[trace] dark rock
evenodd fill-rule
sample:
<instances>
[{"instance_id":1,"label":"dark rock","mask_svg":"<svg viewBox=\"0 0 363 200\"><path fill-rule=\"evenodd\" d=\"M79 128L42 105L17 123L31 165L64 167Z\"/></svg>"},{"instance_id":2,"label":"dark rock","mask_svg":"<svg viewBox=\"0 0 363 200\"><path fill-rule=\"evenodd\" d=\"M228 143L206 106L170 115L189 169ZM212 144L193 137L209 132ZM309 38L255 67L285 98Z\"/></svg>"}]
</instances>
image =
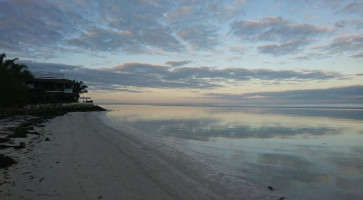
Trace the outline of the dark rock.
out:
<instances>
[{"instance_id":1,"label":"dark rock","mask_svg":"<svg viewBox=\"0 0 363 200\"><path fill-rule=\"evenodd\" d=\"M17 163L14 159L10 158L10 157L3 154L0 154L0 168L6 168L12 165Z\"/></svg>"},{"instance_id":2,"label":"dark rock","mask_svg":"<svg viewBox=\"0 0 363 200\"><path fill-rule=\"evenodd\" d=\"M272 191L275 189L271 186L266 187Z\"/></svg>"},{"instance_id":3,"label":"dark rock","mask_svg":"<svg viewBox=\"0 0 363 200\"><path fill-rule=\"evenodd\" d=\"M50 139L48 137L44 140L46 141L50 141Z\"/></svg>"},{"instance_id":4,"label":"dark rock","mask_svg":"<svg viewBox=\"0 0 363 200\"><path fill-rule=\"evenodd\" d=\"M20 142L19 145L20 148L25 148L25 142Z\"/></svg>"},{"instance_id":5,"label":"dark rock","mask_svg":"<svg viewBox=\"0 0 363 200\"><path fill-rule=\"evenodd\" d=\"M8 138L26 138L28 133L28 131L23 127L17 127L14 131L12 135L8 136Z\"/></svg>"},{"instance_id":6,"label":"dark rock","mask_svg":"<svg viewBox=\"0 0 363 200\"><path fill-rule=\"evenodd\" d=\"M10 139L8 138L0 138L0 143L4 143L9 142Z\"/></svg>"},{"instance_id":7,"label":"dark rock","mask_svg":"<svg viewBox=\"0 0 363 200\"><path fill-rule=\"evenodd\" d=\"M6 145L0 145L0 149L5 149L11 147L12 147L14 146Z\"/></svg>"}]
</instances>

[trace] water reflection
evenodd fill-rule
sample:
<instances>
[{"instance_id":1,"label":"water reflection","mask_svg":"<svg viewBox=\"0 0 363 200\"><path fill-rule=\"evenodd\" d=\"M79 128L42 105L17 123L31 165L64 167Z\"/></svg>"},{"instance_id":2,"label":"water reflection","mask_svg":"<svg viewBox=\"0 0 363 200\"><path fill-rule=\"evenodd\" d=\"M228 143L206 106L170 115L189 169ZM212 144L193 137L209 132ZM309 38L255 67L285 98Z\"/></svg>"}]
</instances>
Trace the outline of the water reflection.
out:
<instances>
[{"instance_id":1,"label":"water reflection","mask_svg":"<svg viewBox=\"0 0 363 200\"><path fill-rule=\"evenodd\" d=\"M110 116L116 117L120 120L128 123L145 131L167 136L202 140L206 140L210 137L249 138L260 138L264 139L268 138L279 137L283 138L316 136L331 135L335 135L349 133L362 133L363 110L359 109L353 111L345 109L328 111L328 109L323 109L319 111L303 110L300 108L293 109L259 108L243 108L239 107L235 108L203 107L179 107L157 106L115 106L109 108L122 111L109 113ZM345 120L347 112L355 113L355 120ZM291 113L303 113L307 115L312 112L312 116L304 117L294 115ZM316 113L325 113L322 115L333 114L328 117L316 117ZM339 118L340 114L344 120Z\"/></svg>"},{"instance_id":2,"label":"water reflection","mask_svg":"<svg viewBox=\"0 0 363 200\"><path fill-rule=\"evenodd\" d=\"M360 188L363 184L363 109L342 109L264 108L192 107L152 106L107 106L116 111L108 113L108 117L116 123L124 123L148 133L163 137L172 143L176 148L224 173L249 180L264 185L271 185L291 199L363 199L363 192Z\"/></svg>"},{"instance_id":3,"label":"water reflection","mask_svg":"<svg viewBox=\"0 0 363 200\"><path fill-rule=\"evenodd\" d=\"M343 130L329 127L287 127L279 126L253 127L234 124L234 128L230 125L222 124L218 121L210 119L188 120L174 120L170 119L168 120L157 120L145 121L147 120L134 121L129 124L144 130L145 131L153 130L162 135L178 137L188 139L206 140L210 137L244 138L263 138L282 137L280 138L294 137L297 135L331 135L343 133Z\"/></svg>"},{"instance_id":4,"label":"water reflection","mask_svg":"<svg viewBox=\"0 0 363 200\"><path fill-rule=\"evenodd\" d=\"M363 112L362 108L355 109L343 108L331 108L333 109L325 108L266 108L264 109L255 109L255 111L259 111L259 113L264 114L270 113L273 114L291 115L296 116L318 117L325 117L343 119L355 119L359 120L363 119Z\"/></svg>"}]
</instances>

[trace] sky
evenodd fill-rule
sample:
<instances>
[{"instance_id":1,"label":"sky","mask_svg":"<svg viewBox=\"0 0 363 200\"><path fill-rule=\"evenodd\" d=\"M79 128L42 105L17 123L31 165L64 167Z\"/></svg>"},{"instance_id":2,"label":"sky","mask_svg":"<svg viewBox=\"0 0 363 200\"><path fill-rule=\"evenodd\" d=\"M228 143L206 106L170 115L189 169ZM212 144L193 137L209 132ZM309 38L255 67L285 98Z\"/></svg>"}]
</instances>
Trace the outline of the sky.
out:
<instances>
[{"instance_id":1,"label":"sky","mask_svg":"<svg viewBox=\"0 0 363 200\"><path fill-rule=\"evenodd\" d=\"M274 103L278 104L293 103L301 104L316 103L363 103L363 0L211 0L207 1L197 0L107 0L0 0L0 53L5 52L8 58L18 58L34 72L43 71L64 73L66 78L81 80L89 86L89 95L98 103L246 103Z\"/></svg>"}]
</instances>

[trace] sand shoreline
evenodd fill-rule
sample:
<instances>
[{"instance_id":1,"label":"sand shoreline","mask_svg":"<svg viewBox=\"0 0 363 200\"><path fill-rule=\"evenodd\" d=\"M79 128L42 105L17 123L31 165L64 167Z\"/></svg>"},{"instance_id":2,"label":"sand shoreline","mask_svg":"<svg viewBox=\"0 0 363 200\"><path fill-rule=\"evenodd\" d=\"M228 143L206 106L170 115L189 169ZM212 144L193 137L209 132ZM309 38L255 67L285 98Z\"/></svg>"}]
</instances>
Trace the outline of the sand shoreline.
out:
<instances>
[{"instance_id":1,"label":"sand shoreline","mask_svg":"<svg viewBox=\"0 0 363 200\"><path fill-rule=\"evenodd\" d=\"M76 112L54 118L41 127L35 128L41 136L29 139L29 148L20 149L12 153L8 150L14 156L18 157L19 163L6 169L0 169L1 175L0 180L1 186L0 199L279 199L280 195L265 188L254 185L245 181L216 172L194 159L165 144L157 138L153 138L131 127L123 126L122 132L114 128L109 124L105 122L105 112ZM43 140L47 137L51 138L47 143Z\"/></svg>"}]
</instances>

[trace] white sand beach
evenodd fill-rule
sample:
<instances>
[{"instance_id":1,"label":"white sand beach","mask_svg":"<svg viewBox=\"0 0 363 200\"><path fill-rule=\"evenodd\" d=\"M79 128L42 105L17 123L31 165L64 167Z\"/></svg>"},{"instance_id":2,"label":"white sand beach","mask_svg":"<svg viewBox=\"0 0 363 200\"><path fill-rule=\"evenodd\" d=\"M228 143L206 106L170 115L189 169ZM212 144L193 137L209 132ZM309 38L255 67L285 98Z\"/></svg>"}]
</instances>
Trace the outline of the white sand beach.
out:
<instances>
[{"instance_id":1,"label":"white sand beach","mask_svg":"<svg viewBox=\"0 0 363 200\"><path fill-rule=\"evenodd\" d=\"M45 124L44 128L37 128L41 135L29 140L26 149L14 150L8 153L18 160L18 164L12 166L7 169L0 169L0 177L1 185L0 199L129 199L274 199L278 199L282 196L264 187L260 187L246 181L220 173L199 161L188 156L169 145L167 145L160 139L121 124L123 131L112 128L107 122L105 112L86 112L84 113L70 113L64 116L54 118ZM48 136L51 141L44 141Z\"/></svg>"}]
</instances>

